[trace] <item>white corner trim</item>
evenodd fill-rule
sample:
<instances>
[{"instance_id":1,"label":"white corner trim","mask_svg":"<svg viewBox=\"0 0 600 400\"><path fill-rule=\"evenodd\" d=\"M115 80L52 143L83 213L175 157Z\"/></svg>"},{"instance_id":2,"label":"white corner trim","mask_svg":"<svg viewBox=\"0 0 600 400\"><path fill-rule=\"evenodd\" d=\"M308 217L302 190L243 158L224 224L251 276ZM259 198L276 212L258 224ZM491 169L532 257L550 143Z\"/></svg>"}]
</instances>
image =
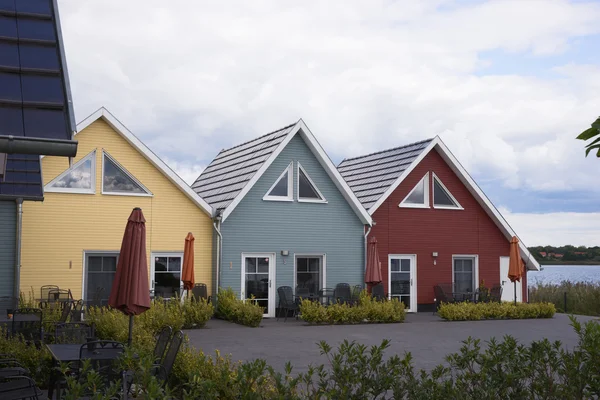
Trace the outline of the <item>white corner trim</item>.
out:
<instances>
[{"instance_id":1,"label":"white corner trim","mask_svg":"<svg viewBox=\"0 0 600 400\"><path fill-rule=\"evenodd\" d=\"M431 187L433 198L433 208L440 209L463 210L464 209L452 194L443 183L439 177L433 172L432 173L433 177ZM455 204L457 206L437 205L435 203L435 192L434 187L436 180L445 192Z\"/></svg>"},{"instance_id":2,"label":"white corner trim","mask_svg":"<svg viewBox=\"0 0 600 400\"><path fill-rule=\"evenodd\" d=\"M297 162L297 192L298 202L319 203L327 203L326 199L317 186L306 171L301 165L300 162ZM320 199L305 198L301 198L299 192L300 172L302 172L307 179L312 187L316 192Z\"/></svg>"},{"instance_id":3,"label":"white corner trim","mask_svg":"<svg viewBox=\"0 0 600 400\"><path fill-rule=\"evenodd\" d=\"M186 196L206 213L209 217L213 216L214 212L213 208L203 199L163 161L139 139L130 131L112 114L106 108L102 107L77 124L75 136L89 126L98 119L102 119L116 132L138 151L166 177L182 191Z\"/></svg>"},{"instance_id":4,"label":"white corner trim","mask_svg":"<svg viewBox=\"0 0 600 400\"><path fill-rule=\"evenodd\" d=\"M69 168L64 171L45 185L44 186L44 192L55 193L87 194L96 194L96 148L82 158ZM91 189L77 188L64 188L52 187L53 184L75 169L89 159L91 159L91 175L90 173Z\"/></svg>"},{"instance_id":5,"label":"white corner trim","mask_svg":"<svg viewBox=\"0 0 600 400\"><path fill-rule=\"evenodd\" d=\"M133 196L140 196L144 197L153 196L150 190L131 174L130 172L105 150L103 148L102 153L102 165L101 172L102 170L101 183L101 193L104 195L110 195ZM137 193L117 192L113 192L105 191L104 186L105 164L105 158L108 158L112 162L124 173L132 180L143 189L146 193Z\"/></svg>"},{"instance_id":6,"label":"white corner trim","mask_svg":"<svg viewBox=\"0 0 600 400\"><path fill-rule=\"evenodd\" d=\"M272 201L282 201L293 202L293 160L279 176L263 197L263 200ZM279 182L286 173L288 174L288 185L287 196L273 196L269 195L273 189Z\"/></svg>"},{"instance_id":7,"label":"white corner trim","mask_svg":"<svg viewBox=\"0 0 600 400\"><path fill-rule=\"evenodd\" d=\"M402 208L430 208L430 203L429 180L429 170L423 177L399 204L398 206ZM419 204L415 203L405 203L406 201L416 189L419 184L424 184L424 203Z\"/></svg>"}]
</instances>

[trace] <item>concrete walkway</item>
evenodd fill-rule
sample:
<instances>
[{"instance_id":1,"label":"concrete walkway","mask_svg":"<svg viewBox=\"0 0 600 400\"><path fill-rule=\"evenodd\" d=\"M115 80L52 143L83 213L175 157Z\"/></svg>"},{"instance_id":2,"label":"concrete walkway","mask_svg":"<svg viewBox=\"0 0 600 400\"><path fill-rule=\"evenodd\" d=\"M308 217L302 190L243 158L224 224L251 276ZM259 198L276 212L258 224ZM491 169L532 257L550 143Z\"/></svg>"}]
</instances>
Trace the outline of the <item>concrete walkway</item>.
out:
<instances>
[{"instance_id":1,"label":"concrete walkway","mask_svg":"<svg viewBox=\"0 0 600 400\"><path fill-rule=\"evenodd\" d=\"M388 355L411 352L414 358L414 363L417 368L430 369L443 362L445 355L460 350L461 342L469 336L486 341L493 337L500 339L505 335L511 335L525 345L532 341L547 338L552 341L560 340L566 348L571 349L577 344L577 337L571 326L567 315L557 314L553 319L456 322L447 322L429 313L408 314L406 323L396 324L351 325L310 326L301 321L290 319L284 323L282 318L278 323L275 319L264 319L260 328L250 328L215 319L209 321L204 329L186 331L192 345L211 355L218 349L222 355L231 354L233 360L250 360L261 358L277 369L282 369L287 361L291 361L296 373L306 371L309 364L327 364L326 358L320 355L317 343L323 339L335 347L345 339L352 340L368 345L379 345L383 339L391 340L390 347L387 351ZM579 321L583 322L597 318L578 316Z\"/></svg>"}]
</instances>

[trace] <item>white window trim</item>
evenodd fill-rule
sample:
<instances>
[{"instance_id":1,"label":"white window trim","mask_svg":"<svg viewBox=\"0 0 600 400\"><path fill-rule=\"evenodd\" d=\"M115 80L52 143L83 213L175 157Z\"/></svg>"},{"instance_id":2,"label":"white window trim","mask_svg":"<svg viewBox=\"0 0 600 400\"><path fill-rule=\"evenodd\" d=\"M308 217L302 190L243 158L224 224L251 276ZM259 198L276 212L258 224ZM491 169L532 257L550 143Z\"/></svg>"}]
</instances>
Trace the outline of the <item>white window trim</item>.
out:
<instances>
[{"instance_id":1,"label":"white window trim","mask_svg":"<svg viewBox=\"0 0 600 400\"><path fill-rule=\"evenodd\" d=\"M433 205L432 203L433 208L439 209L460 210L464 210L464 209L452 194L446 187L441 180L433 171L432 174L433 176L431 188L433 196ZM435 194L434 187L436 180L442 188L450 198L457 206L435 205Z\"/></svg>"},{"instance_id":2,"label":"white window trim","mask_svg":"<svg viewBox=\"0 0 600 400\"><path fill-rule=\"evenodd\" d=\"M152 197L153 195L149 189L147 188L138 180L123 166L118 162L105 150L103 150L101 174L101 193L104 195L129 196L138 197ZM104 176L105 172L104 169L106 156L120 169L131 179L143 189L147 193L137 193L115 192L109 192L104 190Z\"/></svg>"},{"instance_id":3,"label":"white window trim","mask_svg":"<svg viewBox=\"0 0 600 400\"><path fill-rule=\"evenodd\" d=\"M311 178L304 168L301 166L300 162L297 162L297 183L296 187L297 191L298 202L317 203L328 203L326 199ZM317 199L301 198L299 194L300 171L302 171L307 179L321 199Z\"/></svg>"},{"instance_id":4,"label":"white window trim","mask_svg":"<svg viewBox=\"0 0 600 400\"><path fill-rule=\"evenodd\" d=\"M150 256L151 256L151 264L149 276L149 284L150 290L154 291L155 285L153 284L155 272L155 262L156 257L181 257L180 281L180 285L179 294L181 298L185 297L182 294L186 291L183 291L183 281L181 281L183 265L183 260L184 252L152 252Z\"/></svg>"},{"instance_id":5,"label":"white window trim","mask_svg":"<svg viewBox=\"0 0 600 400\"><path fill-rule=\"evenodd\" d=\"M430 208L429 181L429 171L423 177L399 204L399 207L404 208ZM420 204L412 203L404 203L413 192L422 182L424 186L424 203Z\"/></svg>"},{"instance_id":6,"label":"white window trim","mask_svg":"<svg viewBox=\"0 0 600 400\"><path fill-rule=\"evenodd\" d=\"M86 297L87 283L86 279L87 275L87 268L86 259L88 256L99 255L117 255L117 268L118 266L118 258L120 254L120 250L83 250L82 261L82 289L81 294L82 292L81 298L85 302Z\"/></svg>"},{"instance_id":7,"label":"white window trim","mask_svg":"<svg viewBox=\"0 0 600 400\"><path fill-rule=\"evenodd\" d=\"M79 161L63 172L44 186L44 192L68 193L85 194L96 194L96 149L95 149L79 160ZM90 178L91 182L91 189L77 188L64 188L52 187L52 185L79 166L89 159L91 159L91 174Z\"/></svg>"},{"instance_id":8,"label":"white window trim","mask_svg":"<svg viewBox=\"0 0 600 400\"><path fill-rule=\"evenodd\" d=\"M327 287L326 282L326 253L296 253L294 255L293 278L293 286L294 296L296 291L297 283L297 258L314 258L321 257L321 262L320 271L321 277L320 290Z\"/></svg>"},{"instance_id":9,"label":"white window trim","mask_svg":"<svg viewBox=\"0 0 600 400\"><path fill-rule=\"evenodd\" d=\"M241 300L245 300L245 258L270 258L269 271L269 278L270 282L269 289L269 302L266 314L263 314L264 317L274 317L275 315L277 306L276 301L277 294L276 289L276 254L267 252L250 252L241 254L241 282L239 295Z\"/></svg>"},{"instance_id":10,"label":"white window trim","mask_svg":"<svg viewBox=\"0 0 600 400\"><path fill-rule=\"evenodd\" d=\"M278 201L293 202L293 162L291 162L286 168L279 176L263 197L263 200L268 201ZM287 196L273 196L269 195L273 189L279 182L285 174L287 171L288 177L288 187Z\"/></svg>"},{"instance_id":11,"label":"white window trim","mask_svg":"<svg viewBox=\"0 0 600 400\"><path fill-rule=\"evenodd\" d=\"M411 287L410 299L411 303L411 309L406 312L417 312L418 308L417 300L418 302L417 289L418 284L417 277L417 254L388 254L388 286L387 284L388 292L388 300L392 300L391 285L391 279L392 275L391 266L391 260L394 259L411 258L414 263L414 265L411 264L411 269L410 273L412 282Z\"/></svg>"},{"instance_id":12,"label":"white window trim","mask_svg":"<svg viewBox=\"0 0 600 400\"><path fill-rule=\"evenodd\" d=\"M452 256L452 283L454 286L455 280L455 270L454 272L455 264L455 259L472 259L474 268L474 291L479 288L479 256L475 254L457 254Z\"/></svg>"}]
</instances>

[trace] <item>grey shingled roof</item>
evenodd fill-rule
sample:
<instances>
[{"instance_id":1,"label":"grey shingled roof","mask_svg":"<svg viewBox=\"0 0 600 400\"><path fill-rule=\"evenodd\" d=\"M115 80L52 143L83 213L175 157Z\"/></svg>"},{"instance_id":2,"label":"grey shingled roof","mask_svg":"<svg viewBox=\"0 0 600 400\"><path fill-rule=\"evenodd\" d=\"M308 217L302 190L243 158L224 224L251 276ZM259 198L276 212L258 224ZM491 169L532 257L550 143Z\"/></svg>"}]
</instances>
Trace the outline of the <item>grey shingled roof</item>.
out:
<instances>
[{"instance_id":1,"label":"grey shingled roof","mask_svg":"<svg viewBox=\"0 0 600 400\"><path fill-rule=\"evenodd\" d=\"M368 210L375 204L388 189L402 174L430 143L434 139L428 139L422 141L354 158L345 159L337 166L340 173L364 207Z\"/></svg>"},{"instance_id":2,"label":"grey shingled roof","mask_svg":"<svg viewBox=\"0 0 600 400\"><path fill-rule=\"evenodd\" d=\"M196 180L192 185L192 189L216 210L222 210L228 207L254 175L269 158L279 145L291 131L297 123L290 125L255 139L221 151Z\"/></svg>"}]
</instances>

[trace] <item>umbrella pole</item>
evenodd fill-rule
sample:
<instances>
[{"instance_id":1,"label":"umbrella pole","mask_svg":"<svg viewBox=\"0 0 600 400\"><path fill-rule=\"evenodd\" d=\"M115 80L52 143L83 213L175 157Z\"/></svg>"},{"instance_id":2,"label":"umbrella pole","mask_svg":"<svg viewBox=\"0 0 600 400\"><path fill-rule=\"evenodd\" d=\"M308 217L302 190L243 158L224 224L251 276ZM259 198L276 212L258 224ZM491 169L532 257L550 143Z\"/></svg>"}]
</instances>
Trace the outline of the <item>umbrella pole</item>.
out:
<instances>
[{"instance_id":1,"label":"umbrella pole","mask_svg":"<svg viewBox=\"0 0 600 400\"><path fill-rule=\"evenodd\" d=\"M516 280L512 283L514 283L514 303L516 306L517 302L517 295Z\"/></svg>"},{"instance_id":2,"label":"umbrella pole","mask_svg":"<svg viewBox=\"0 0 600 400\"><path fill-rule=\"evenodd\" d=\"M130 315L129 324L129 329L128 342L128 346L131 346L132 342L133 320L134 316L132 315Z\"/></svg>"}]
</instances>

